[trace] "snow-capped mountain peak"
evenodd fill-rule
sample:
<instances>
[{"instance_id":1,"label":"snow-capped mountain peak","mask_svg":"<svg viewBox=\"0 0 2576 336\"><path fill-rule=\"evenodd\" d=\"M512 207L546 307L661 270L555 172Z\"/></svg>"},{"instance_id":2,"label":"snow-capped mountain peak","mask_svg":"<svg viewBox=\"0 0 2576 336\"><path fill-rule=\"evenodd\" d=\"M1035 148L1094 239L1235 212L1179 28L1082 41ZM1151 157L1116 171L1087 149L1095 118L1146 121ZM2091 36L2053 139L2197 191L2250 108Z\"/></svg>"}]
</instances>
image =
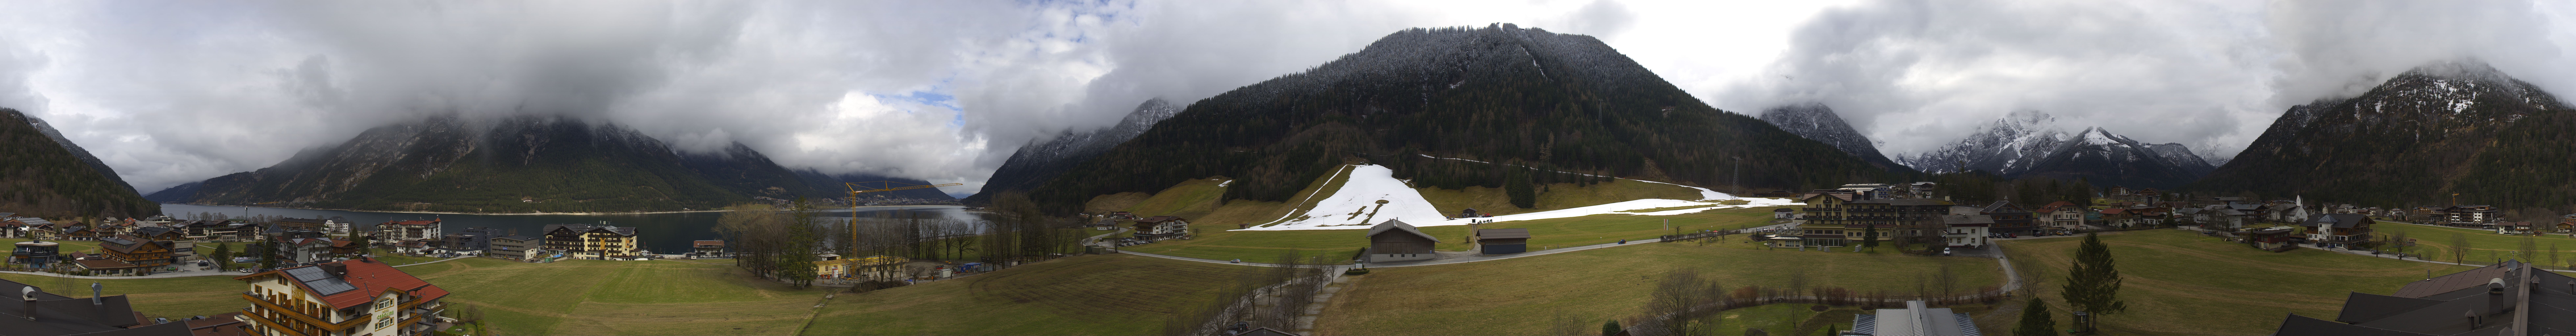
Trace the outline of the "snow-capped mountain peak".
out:
<instances>
[{"instance_id":1,"label":"snow-capped mountain peak","mask_svg":"<svg viewBox=\"0 0 2576 336\"><path fill-rule=\"evenodd\" d=\"M2026 170L2039 159L2057 148L2070 137L2056 122L2054 116L2038 111L2022 111L2010 113L1990 124L1982 127L1959 141L1931 151L1898 157L1898 162L1921 171L1939 173L1966 170L1980 170L2005 175L2014 175Z\"/></svg>"}]
</instances>

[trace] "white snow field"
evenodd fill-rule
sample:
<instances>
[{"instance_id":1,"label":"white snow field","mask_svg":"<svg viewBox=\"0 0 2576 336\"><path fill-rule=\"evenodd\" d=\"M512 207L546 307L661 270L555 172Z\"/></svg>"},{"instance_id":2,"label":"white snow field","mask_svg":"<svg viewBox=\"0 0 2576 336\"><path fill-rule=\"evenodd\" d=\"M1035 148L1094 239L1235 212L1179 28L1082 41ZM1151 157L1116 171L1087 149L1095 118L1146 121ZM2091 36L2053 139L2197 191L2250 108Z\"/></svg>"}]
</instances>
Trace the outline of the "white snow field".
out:
<instances>
[{"instance_id":1,"label":"white snow field","mask_svg":"<svg viewBox=\"0 0 2576 336\"><path fill-rule=\"evenodd\" d=\"M1377 165L1361 165L1348 169L1346 182L1308 210L1295 211L1279 219L1239 231L1363 229L1389 219L1398 219L1415 226L1467 225L1474 221L1504 222L1575 217L1605 214L1648 215L1677 215L1716 209L1782 206L1803 204L1788 200L1761 198L1740 198L1703 188L1684 186L1701 191L1702 200L1644 199L1566 209L1469 219L1447 219L1442 211L1431 204L1404 181L1393 178L1391 169ZM1705 206L1709 207L1650 212L1622 212L1635 210L1683 206ZM1739 199L1751 202L1743 205L1721 205L1713 201ZM1662 182L1631 180L1641 182L1671 184ZM1327 179L1342 177L1338 174Z\"/></svg>"}]
</instances>

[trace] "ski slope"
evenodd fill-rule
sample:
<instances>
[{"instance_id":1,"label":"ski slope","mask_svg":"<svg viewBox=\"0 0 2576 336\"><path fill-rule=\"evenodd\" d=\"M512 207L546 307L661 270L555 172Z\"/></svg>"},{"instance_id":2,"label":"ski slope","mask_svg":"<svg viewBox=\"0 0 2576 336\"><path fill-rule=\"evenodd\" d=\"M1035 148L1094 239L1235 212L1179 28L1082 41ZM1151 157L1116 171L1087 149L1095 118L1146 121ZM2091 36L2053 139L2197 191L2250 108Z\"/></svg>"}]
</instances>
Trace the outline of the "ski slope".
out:
<instances>
[{"instance_id":1,"label":"ski slope","mask_svg":"<svg viewBox=\"0 0 2576 336\"><path fill-rule=\"evenodd\" d=\"M1702 200L1644 199L1566 209L1468 219L1450 219L1403 181L1393 178L1391 169L1377 165L1359 165L1347 170L1347 180L1308 210L1294 211L1276 220L1239 231L1319 230L1358 229L1393 219L1417 226L1467 225L1474 221L1502 222L1617 214L1654 216L1686 214L1715 209L1766 207L1803 204L1788 200L1759 198L1741 198L1697 187L1683 186L1701 191ZM1635 210L1683 206L1709 206L1698 208L1650 212L1623 212ZM1714 203L1719 200L1743 200L1751 202L1743 205L1726 205ZM1641 182L1671 184L1662 182L1631 180ZM1338 173L1328 179L1345 176Z\"/></svg>"}]
</instances>

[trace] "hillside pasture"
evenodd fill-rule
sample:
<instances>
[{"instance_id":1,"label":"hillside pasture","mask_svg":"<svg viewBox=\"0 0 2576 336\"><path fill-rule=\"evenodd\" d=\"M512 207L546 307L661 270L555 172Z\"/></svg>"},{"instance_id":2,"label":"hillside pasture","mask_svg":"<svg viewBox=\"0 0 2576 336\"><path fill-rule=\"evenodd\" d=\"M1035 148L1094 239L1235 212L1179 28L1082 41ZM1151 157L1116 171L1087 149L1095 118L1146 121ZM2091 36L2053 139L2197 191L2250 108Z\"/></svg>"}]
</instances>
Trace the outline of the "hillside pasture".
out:
<instances>
[{"instance_id":1,"label":"hillside pasture","mask_svg":"<svg viewBox=\"0 0 2576 336\"><path fill-rule=\"evenodd\" d=\"M855 294L843 294L818 311L805 335L1137 335L1162 333L1163 321L1184 308L1216 300L1215 293L1258 267L1182 261L1122 254L1081 256L1047 261L975 276Z\"/></svg>"}]
</instances>

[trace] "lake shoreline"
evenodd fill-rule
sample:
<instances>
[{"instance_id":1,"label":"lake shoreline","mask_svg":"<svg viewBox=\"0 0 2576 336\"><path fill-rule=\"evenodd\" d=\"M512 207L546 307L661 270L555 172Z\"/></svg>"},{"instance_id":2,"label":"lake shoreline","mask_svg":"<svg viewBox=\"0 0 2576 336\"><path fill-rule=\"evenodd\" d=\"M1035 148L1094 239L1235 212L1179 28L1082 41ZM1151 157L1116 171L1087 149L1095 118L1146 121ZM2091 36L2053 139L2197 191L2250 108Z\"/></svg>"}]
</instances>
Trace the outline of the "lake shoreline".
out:
<instances>
[{"instance_id":1,"label":"lake shoreline","mask_svg":"<svg viewBox=\"0 0 2576 336\"><path fill-rule=\"evenodd\" d=\"M403 211L359 210L355 209L295 208L198 204L172 203L162 203L166 205L170 204L217 207L240 207L274 209L313 210L388 213L423 214L485 215L574 215L585 216L672 214L689 213L731 212L736 210L702 210L680 211L640 212L586 212L530 213L485 213L451 212ZM826 211L840 211L894 208L924 208L947 207L965 208L961 205L889 205L887 206L865 206L849 208L822 209Z\"/></svg>"}]
</instances>

